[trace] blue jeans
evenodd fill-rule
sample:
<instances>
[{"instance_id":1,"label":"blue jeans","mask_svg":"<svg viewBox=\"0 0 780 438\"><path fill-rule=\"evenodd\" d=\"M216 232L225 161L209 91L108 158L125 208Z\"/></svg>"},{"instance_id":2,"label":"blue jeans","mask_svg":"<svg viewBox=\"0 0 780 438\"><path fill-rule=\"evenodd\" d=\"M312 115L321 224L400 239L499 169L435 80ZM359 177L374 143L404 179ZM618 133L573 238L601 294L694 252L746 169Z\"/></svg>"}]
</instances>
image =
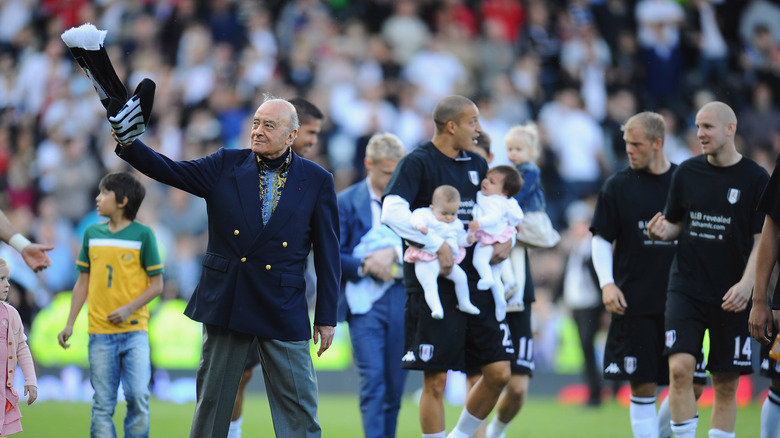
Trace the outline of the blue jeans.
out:
<instances>
[{"instance_id":1,"label":"blue jeans","mask_svg":"<svg viewBox=\"0 0 780 438\"><path fill-rule=\"evenodd\" d=\"M113 416L117 402L118 388L121 381L125 398L127 402L127 411L124 423L124 438L148 437L150 429L149 422L149 408L151 369L149 339L146 331L134 331L120 334L90 334L88 351L90 370L90 381L94 391L90 432L92 438L111 438L117 436L113 420Z\"/></svg>"},{"instance_id":2,"label":"blue jeans","mask_svg":"<svg viewBox=\"0 0 780 438\"><path fill-rule=\"evenodd\" d=\"M354 359L358 369L360 378L360 406L363 428L366 438L394 438L407 371L401 368L401 359L404 353L404 313L406 294L403 286L399 283L390 288L372 307L366 314L349 316L349 331L354 353Z\"/></svg>"}]
</instances>

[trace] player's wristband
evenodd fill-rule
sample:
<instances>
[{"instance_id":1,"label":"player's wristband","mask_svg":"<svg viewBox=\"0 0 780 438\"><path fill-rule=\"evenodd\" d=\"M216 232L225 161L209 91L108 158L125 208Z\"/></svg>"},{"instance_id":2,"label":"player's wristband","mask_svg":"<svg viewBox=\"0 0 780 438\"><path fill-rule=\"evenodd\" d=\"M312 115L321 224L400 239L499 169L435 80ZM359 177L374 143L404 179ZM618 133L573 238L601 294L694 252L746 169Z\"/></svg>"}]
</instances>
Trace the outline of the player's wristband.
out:
<instances>
[{"instance_id":1,"label":"player's wristband","mask_svg":"<svg viewBox=\"0 0 780 438\"><path fill-rule=\"evenodd\" d=\"M29 240L20 233L16 233L9 239L8 244L15 249L20 253L29 245L31 244L31 241Z\"/></svg>"}]
</instances>

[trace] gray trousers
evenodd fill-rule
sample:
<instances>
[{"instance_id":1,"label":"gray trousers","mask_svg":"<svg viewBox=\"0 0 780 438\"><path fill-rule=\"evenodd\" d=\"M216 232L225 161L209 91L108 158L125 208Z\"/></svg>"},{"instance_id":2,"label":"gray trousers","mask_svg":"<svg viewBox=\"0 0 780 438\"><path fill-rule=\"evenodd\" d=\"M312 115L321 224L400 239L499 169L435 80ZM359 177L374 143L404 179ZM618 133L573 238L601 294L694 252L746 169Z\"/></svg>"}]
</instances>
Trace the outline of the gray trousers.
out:
<instances>
[{"instance_id":1,"label":"gray trousers","mask_svg":"<svg viewBox=\"0 0 780 438\"><path fill-rule=\"evenodd\" d=\"M317 382L310 354L308 341L280 341L258 337L258 347L275 433L279 438L321 437L321 430L317 415ZM254 336L211 325L204 324L202 350L196 378L197 401L189 438L223 438L227 435L240 380L249 351Z\"/></svg>"}]
</instances>

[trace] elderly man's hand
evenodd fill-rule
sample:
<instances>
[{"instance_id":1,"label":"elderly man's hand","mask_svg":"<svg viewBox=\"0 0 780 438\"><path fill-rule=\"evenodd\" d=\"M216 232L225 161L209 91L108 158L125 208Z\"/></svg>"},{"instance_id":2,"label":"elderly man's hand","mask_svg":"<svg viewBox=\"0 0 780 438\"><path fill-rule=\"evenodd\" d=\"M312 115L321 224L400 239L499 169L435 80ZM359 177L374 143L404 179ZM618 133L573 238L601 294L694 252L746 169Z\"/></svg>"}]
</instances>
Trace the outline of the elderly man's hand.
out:
<instances>
[{"instance_id":1,"label":"elderly man's hand","mask_svg":"<svg viewBox=\"0 0 780 438\"><path fill-rule=\"evenodd\" d=\"M320 347L317 353L317 356L320 357L322 353L326 351L331 345L334 337L335 331L335 327L333 326L315 323L314 326L313 338L315 346L321 339Z\"/></svg>"},{"instance_id":2,"label":"elderly man's hand","mask_svg":"<svg viewBox=\"0 0 780 438\"><path fill-rule=\"evenodd\" d=\"M107 114L115 139L122 145L129 145L144 133L150 119L156 86L152 79L144 78L136 89L134 94L130 99L123 103L116 98L112 98L107 109Z\"/></svg>"}]
</instances>

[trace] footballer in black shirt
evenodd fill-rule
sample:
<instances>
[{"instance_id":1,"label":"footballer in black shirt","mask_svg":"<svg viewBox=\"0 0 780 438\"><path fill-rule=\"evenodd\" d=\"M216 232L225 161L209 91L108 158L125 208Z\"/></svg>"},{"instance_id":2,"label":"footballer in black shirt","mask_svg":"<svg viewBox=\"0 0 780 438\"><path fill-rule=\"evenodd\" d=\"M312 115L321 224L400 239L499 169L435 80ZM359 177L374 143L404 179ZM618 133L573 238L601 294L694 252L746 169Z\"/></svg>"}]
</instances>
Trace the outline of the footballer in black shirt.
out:
<instances>
[{"instance_id":1,"label":"footballer in black shirt","mask_svg":"<svg viewBox=\"0 0 780 438\"><path fill-rule=\"evenodd\" d=\"M423 396L420 401L421 426L423 434L437 434L445 431L443 398L447 369L464 370L475 367L481 367L483 383L475 385L465 403L463 412L455 428L462 435L471 436L493 408L510 375L509 361L515 355L511 339L502 331L495 317L495 303L490 292L477 290L476 284L479 277L471 264L473 249L469 248L461 266L468 276L471 302L480 309L480 314L472 315L457 311L453 282L439 278L439 291L444 313L443 319L433 319L411 265L404 262L404 279L408 294L405 312L405 353L401 360L403 368L424 370ZM433 112L435 131L432 140L417 147L400 161L386 188L383 200L382 221L404 239L404 245L415 244L438 256L443 271L452 266L452 255L448 245L442 245L441 239L431 235L424 235L411 226L408 219L414 209L430 205L434 188L445 184L455 186L462 195L458 218L465 223L472 219L472 211L480 183L487 172L487 162L473 150L480 130L478 107L470 100L461 96L449 96L439 102ZM494 248L494 255L508 256L512 242Z\"/></svg>"},{"instance_id":2,"label":"footballer in black shirt","mask_svg":"<svg viewBox=\"0 0 780 438\"><path fill-rule=\"evenodd\" d=\"M692 384L697 354L701 347L705 330L709 330L710 350L707 360L707 370L711 373L715 396L709 432L711 436L732 436L737 416L736 393L739 375L752 373L752 356L747 307L753 288L758 244L763 218L756 210L761 193L768 179L767 171L739 153L734 142L737 126L736 116L729 106L721 102L711 102L704 105L696 115L697 134L703 154L683 162L674 173L664 213L657 213L648 225L649 235L654 239L668 241L679 240L670 275L665 316L665 353L669 355L670 381L670 408L674 435L683 438L694 437L698 421Z\"/></svg>"},{"instance_id":3,"label":"footballer in black shirt","mask_svg":"<svg viewBox=\"0 0 780 438\"><path fill-rule=\"evenodd\" d=\"M777 341L780 328L780 282L776 282L773 297L769 301L768 292L772 271L778 262L778 253L780 249L780 166L780 155L778 155L771 178L759 202L758 212L766 214L756 264L756 278L753 297L753 305L749 318L749 327L752 336L762 344L760 355L760 375L770 378L769 393L763 404L761 414L761 436L771 436L780 430L780 362L769 355L770 349Z\"/></svg>"},{"instance_id":4,"label":"footballer in black shirt","mask_svg":"<svg viewBox=\"0 0 780 438\"><path fill-rule=\"evenodd\" d=\"M605 379L630 382L631 392L630 422L634 436L646 436L657 427L656 404L657 385L668 383L668 363L664 355L664 313L669 270L675 249L675 242L654 241L647 235L646 226L655 213L664 208L673 172L677 166L669 162L663 151L665 124L662 115L651 112L643 112L630 117L622 129L630 166L608 177L599 194L591 223L593 259L606 309L612 314L605 350L603 374ZM706 373L700 368L696 381L706 382Z\"/></svg>"}]
</instances>

